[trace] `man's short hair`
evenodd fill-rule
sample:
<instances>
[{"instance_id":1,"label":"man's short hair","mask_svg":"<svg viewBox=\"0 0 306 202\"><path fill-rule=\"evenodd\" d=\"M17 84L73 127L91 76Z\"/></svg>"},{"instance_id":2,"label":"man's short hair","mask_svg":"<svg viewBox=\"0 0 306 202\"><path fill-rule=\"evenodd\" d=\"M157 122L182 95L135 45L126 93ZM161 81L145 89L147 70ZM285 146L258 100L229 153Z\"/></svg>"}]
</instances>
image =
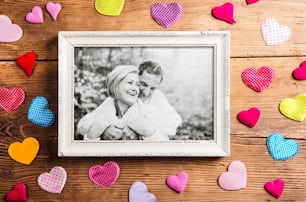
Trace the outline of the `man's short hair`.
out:
<instances>
[{"instance_id":1,"label":"man's short hair","mask_svg":"<svg viewBox=\"0 0 306 202\"><path fill-rule=\"evenodd\" d=\"M148 73L153 74L159 76L161 76L161 81L162 81L164 76L164 72L162 68L158 63L151 61L146 61L142 63L139 66L139 75L142 75L145 70Z\"/></svg>"}]
</instances>

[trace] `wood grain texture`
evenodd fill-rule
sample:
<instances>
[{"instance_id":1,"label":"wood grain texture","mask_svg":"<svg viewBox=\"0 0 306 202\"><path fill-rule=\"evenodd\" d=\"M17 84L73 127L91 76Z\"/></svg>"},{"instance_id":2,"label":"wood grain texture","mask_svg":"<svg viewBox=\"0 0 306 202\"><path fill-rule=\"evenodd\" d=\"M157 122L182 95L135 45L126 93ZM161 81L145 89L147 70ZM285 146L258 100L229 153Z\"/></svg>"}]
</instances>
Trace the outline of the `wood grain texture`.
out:
<instances>
[{"instance_id":1,"label":"wood grain texture","mask_svg":"<svg viewBox=\"0 0 306 202\"><path fill-rule=\"evenodd\" d=\"M152 20L150 13L150 6L157 1L127 0L121 15L117 17L109 17L98 14L94 8L94 1L59 0L63 7L57 21L53 21L43 7L45 24L28 24L24 19L26 14L35 5L45 6L46 1L0 1L1 14L6 15L23 28L24 34L21 40L13 43L0 43L0 86L11 87L22 87L26 92L26 99L19 109L9 113L0 110L0 200L4 200L6 193L20 180L27 185L29 201L128 201L128 188L136 179L145 182L151 192L155 194L160 202L183 201L276 201L276 199L267 193L263 187L265 182L278 178L285 179L285 189L280 201L306 201L306 195L306 158L305 154L306 146L305 122L296 122L285 117L279 112L278 105L283 98L295 96L300 93L306 93L305 81L297 81L292 78L291 73L306 57L305 17L306 0L265 0L249 6L242 0L231 1L235 6L235 17L237 24L231 25L212 17L210 13L212 8L225 2L219 0L215 1L181 0L184 10L182 18L170 28L164 29ZM47 128L38 127L26 119L29 104L34 97L42 95L48 98L51 110L58 114L57 90L58 86L57 52L57 31L68 31L108 30L113 31L146 30L163 31L170 30L231 30L231 157L226 158L57 158L57 123ZM266 137L273 132L278 132L289 138L295 139L300 144L300 151L297 156L286 161L274 161L266 148ZM237 191L224 191L217 184L218 175L227 170L228 164L234 160L241 160L246 164L248 172L247 188ZM241 72L247 67L258 67L269 65L275 70L275 78L271 86L261 93L256 92L244 85L241 79ZM121 172L119 179L111 189L100 188L88 179L88 170L92 165L104 163L111 160L118 162ZM8 156L7 149L12 142L21 141L28 136L34 136L40 141L41 147L36 159L28 166L17 163ZM260 27L262 20L269 17L274 18L282 24L289 26L292 30L292 38L287 42L278 46L266 46L261 36ZM68 180L61 194L51 194L40 189L36 183L39 173L48 172L53 166L62 166L67 170ZM191 177L184 192L179 194L168 188L165 184L166 176L175 174L184 169ZM236 117L237 112L256 106L261 109L262 115L256 126L251 129L239 123ZM25 74L15 63L16 58L28 51L36 52L38 59L31 78L27 78Z\"/></svg>"}]
</instances>

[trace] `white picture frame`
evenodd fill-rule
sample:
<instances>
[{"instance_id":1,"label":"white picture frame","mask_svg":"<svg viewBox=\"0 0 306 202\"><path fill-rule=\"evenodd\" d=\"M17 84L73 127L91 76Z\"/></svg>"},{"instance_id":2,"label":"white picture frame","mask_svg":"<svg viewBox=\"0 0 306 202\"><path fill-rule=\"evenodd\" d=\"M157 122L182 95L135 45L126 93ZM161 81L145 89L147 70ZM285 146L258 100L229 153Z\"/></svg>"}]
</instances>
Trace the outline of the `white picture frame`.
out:
<instances>
[{"instance_id":1,"label":"white picture frame","mask_svg":"<svg viewBox=\"0 0 306 202\"><path fill-rule=\"evenodd\" d=\"M135 31L131 32L119 31L60 31L58 34L58 156L104 156L102 157L117 156L123 157L140 156L207 157L221 157L230 155L230 32L226 31L169 31L165 32L151 31ZM154 49L156 56L159 49L177 52L186 52L186 57L180 57L183 62L189 63L188 60L194 60L191 53L198 53L197 49L204 52L208 50L209 54L200 58L208 58L212 66L202 68L207 68L211 73L201 75L203 79L198 79L199 83L205 83L205 79L211 82L210 88L212 89L211 97L212 101L212 139L199 140L193 139L192 140L186 139L163 141L123 140L110 140L96 141L79 140L75 139L75 82L75 57L76 51L80 48L102 48L115 48L133 48L142 47L146 50ZM190 83L187 85L194 85Z\"/></svg>"}]
</instances>

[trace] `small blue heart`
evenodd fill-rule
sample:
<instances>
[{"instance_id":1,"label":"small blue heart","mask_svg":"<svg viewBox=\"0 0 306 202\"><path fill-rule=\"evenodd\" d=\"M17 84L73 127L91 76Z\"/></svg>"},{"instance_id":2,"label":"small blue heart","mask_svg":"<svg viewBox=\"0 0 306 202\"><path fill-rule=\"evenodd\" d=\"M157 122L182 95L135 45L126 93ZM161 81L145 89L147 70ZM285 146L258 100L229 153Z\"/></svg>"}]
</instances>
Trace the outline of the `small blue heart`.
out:
<instances>
[{"instance_id":1,"label":"small blue heart","mask_svg":"<svg viewBox=\"0 0 306 202\"><path fill-rule=\"evenodd\" d=\"M270 153L272 157L276 160L286 160L290 158L295 156L298 152L299 151L299 147L298 143L293 140L286 140L281 134L275 133L273 134L271 134L267 139L267 146Z\"/></svg>"},{"instance_id":2,"label":"small blue heart","mask_svg":"<svg viewBox=\"0 0 306 202\"><path fill-rule=\"evenodd\" d=\"M45 97L41 96L36 96L32 101L29 108L27 116L28 120L39 126L46 127L48 127L52 125L55 121L55 116L54 114L49 108L48 100Z\"/></svg>"}]
</instances>

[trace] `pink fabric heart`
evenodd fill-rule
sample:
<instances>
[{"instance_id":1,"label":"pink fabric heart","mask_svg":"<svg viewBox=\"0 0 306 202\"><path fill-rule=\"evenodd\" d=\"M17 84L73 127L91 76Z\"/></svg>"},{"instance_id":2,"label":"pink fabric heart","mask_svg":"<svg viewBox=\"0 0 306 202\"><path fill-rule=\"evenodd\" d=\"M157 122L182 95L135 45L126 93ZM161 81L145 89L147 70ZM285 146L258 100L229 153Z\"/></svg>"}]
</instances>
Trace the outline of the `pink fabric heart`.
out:
<instances>
[{"instance_id":1,"label":"pink fabric heart","mask_svg":"<svg viewBox=\"0 0 306 202\"><path fill-rule=\"evenodd\" d=\"M176 175L172 175L167 177L166 182L168 186L178 192L183 192L187 184L189 176L188 175L186 172L182 171Z\"/></svg>"},{"instance_id":2,"label":"pink fabric heart","mask_svg":"<svg viewBox=\"0 0 306 202\"><path fill-rule=\"evenodd\" d=\"M169 4L159 3L155 3L151 8L151 15L154 20L160 25L166 28L167 28L175 23L181 16L183 12L183 9L181 4L177 2L174 2Z\"/></svg>"},{"instance_id":3,"label":"pink fabric heart","mask_svg":"<svg viewBox=\"0 0 306 202\"><path fill-rule=\"evenodd\" d=\"M220 175L218 181L220 187L226 190L238 190L246 187L247 183L247 171L245 165L240 161L233 161L229 166L228 168L228 172L225 172Z\"/></svg>"},{"instance_id":4,"label":"pink fabric heart","mask_svg":"<svg viewBox=\"0 0 306 202\"><path fill-rule=\"evenodd\" d=\"M246 0L246 1L248 5L253 4L259 2L259 0Z\"/></svg>"},{"instance_id":5,"label":"pink fabric heart","mask_svg":"<svg viewBox=\"0 0 306 202\"><path fill-rule=\"evenodd\" d=\"M249 87L254 90L258 92L260 92L268 88L272 82L274 78L274 71L271 67L267 66L264 66L258 69L258 70L254 68L248 68L243 71L241 76L244 83Z\"/></svg>"},{"instance_id":6,"label":"pink fabric heart","mask_svg":"<svg viewBox=\"0 0 306 202\"><path fill-rule=\"evenodd\" d=\"M11 19L8 17L4 15L0 15L0 28L1 26L0 33L0 42L13 42L17 41L21 38L23 33L22 29L19 25L15 24L12 24Z\"/></svg>"},{"instance_id":7,"label":"pink fabric heart","mask_svg":"<svg viewBox=\"0 0 306 202\"><path fill-rule=\"evenodd\" d=\"M24 101L25 97L25 93L23 89L17 87L9 89L4 87L0 87L0 107L6 111L6 112L10 112L18 108Z\"/></svg>"},{"instance_id":8,"label":"pink fabric heart","mask_svg":"<svg viewBox=\"0 0 306 202\"><path fill-rule=\"evenodd\" d=\"M306 80L306 60L304 61L295 69L294 69L293 73L293 77L298 80Z\"/></svg>"},{"instance_id":9,"label":"pink fabric heart","mask_svg":"<svg viewBox=\"0 0 306 202\"><path fill-rule=\"evenodd\" d=\"M212 15L216 18L227 22L231 24L237 23L236 22L234 18L234 5L232 3L228 2L220 6L214 7L212 10Z\"/></svg>"},{"instance_id":10,"label":"pink fabric heart","mask_svg":"<svg viewBox=\"0 0 306 202\"><path fill-rule=\"evenodd\" d=\"M42 9L41 8L40 6L35 6L31 9L33 10L27 14L26 17L26 21L30 23L42 23L44 22Z\"/></svg>"},{"instance_id":11,"label":"pink fabric heart","mask_svg":"<svg viewBox=\"0 0 306 202\"><path fill-rule=\"evenodd\" d=\"M267 45L278 45L283 43L289 40L291 36L291 29L287 26L283 26L278 23L275 19L271 18L267 18L262 22L261 29L262 36L264 40Z\"/></svg>"},{"instance_id":12,"label":"pink fabric heart","mask_svg":"<svg viewBox=\"0 0 306 202\"><path fill-rule=\"evenodd\" d=\"M253 107L248 110L239 112L237 116L238 120L242 123L246 125L251 128L254 127L259 119L260 115L260 111L259 108L255 107Z\"/></svg>"},{"instance_id":13,"label":"pink fabric heart","mask_svg":"<svg viewBox=\"0 0 306 202\"><path fill-rule=\"evenodd\" d=\"M61 4L59 3L48 2L46 5L46 9L49 13L54 21L56 20L58 15L60 12L62 8Z\"/></svg>"},{"instance_id":14,"label":"pink fabric heart","mask_svg":"<svg viewBox=\"0 0 306 202\"><path fill-rule=\"evenodd\" d=\"M107 162L102 166L98 165L92 166L89 170L89 178L96 184L100 186L108 188L112 187L117 180L119 176L120 172L120 168L118 164L115 162L109 161L111 162Z\"/></svg>"},{"instance_id":15,"label":"pink fabric heart","mask_svg":"<svg viewBox=\"0 0 306 202\"><path fill-rule=\"evenodd\" d=\"M54 167L53 167L49 173L43 173L39 175L38 180L38 185L44 190L51 193L61 193L61 192L64 187L66 182L67 176L66 170L62 167L58 166Z\"/></svg>"},{"instance_id":16,"label":"pink fabric heart","mask_svg":"<svg viewBox=\"0 0 306 202\"><path fill-rule=\"evenodd\" d=\"M279 179L277 179L272 182L266 182L264 186L265 188L269 193L277 198L279 198L281 195L283 191L285 182L284 181L284 180L277 178Z\"/></svg>"}]
</instances>

